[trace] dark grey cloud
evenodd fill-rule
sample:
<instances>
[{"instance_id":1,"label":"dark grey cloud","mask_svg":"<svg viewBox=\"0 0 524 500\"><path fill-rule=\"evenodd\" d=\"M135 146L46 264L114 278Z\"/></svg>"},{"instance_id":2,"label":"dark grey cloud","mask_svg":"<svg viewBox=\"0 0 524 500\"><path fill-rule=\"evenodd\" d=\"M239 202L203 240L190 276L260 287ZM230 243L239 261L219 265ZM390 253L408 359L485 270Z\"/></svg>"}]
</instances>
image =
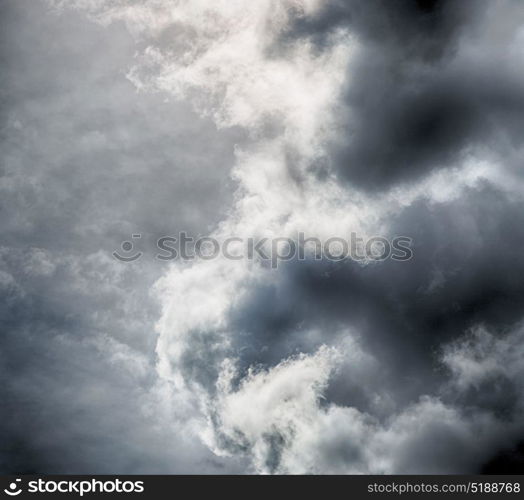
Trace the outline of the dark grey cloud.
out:
<instances>
[{"instance_id":1,"label":"dark grey cloud","mask_svg":"<svg viewBox=\"0 0 524 500\"><path fill-rule=\"evenodd\" d=\"M335 29L348 27L358 36L360 42L379 45L390 50L390 54L403 51L405 59L435 60L444 56L452 49L465 25L485 10L485 0L467 0L459 3L448 0L373 0L364 3L350 0L337 0L324 4L314 16L298 16L281 37L284 43L298 37L310 37L321 46L330 43L329 36Z\"/></svg>"},{"instance_id":2,"label":"dark grey cloud","mask_svg":"<svg viewBox=\"0 0 524 500\"><path fill-rule=\"evenodd\" d=\"M163 54L184 53L194 32L180 24L149 31L137 42L122 21L103 27L70 10L52 14L40 1L8 0L0 6L2 74L0 300L2 409L0 468L5 472L74 473L286 472L283 463L305 464L305 472L376 472L370 460L378 448L393 472L409 473L510 472L521 466L523 430L522 363L518 358L524 307L524 205L518 183L522 158L523 75L519 65L524 13L518 1L373 0L329 2L312 16L296 15L267 56L284 59L294 43L310 40L319 53L329 49L339 28L348 29L354 38L354 51L336 116L342 124L320 159L319 198L332 171L340 186L384 205L383 191L395 186L406 199L384 216L385 237L404 235L413 239L414 258L408 262L388 261L369 264L308 261L282 263L267 279L255 280L225 307L225 320L182 331L176 370L195 394L203 394L217 447L232 453L233 458L218 457L185 430L203 416L190 396L172 392L157 371L157 350L170 350L169 335L159 349L155 324L163 312L149 290L168 269L152 259L155 238L181 230L204 235L228 218L239 195L231 179L235 143L242 142L245 162L261 140L273 146L285 128L277 118L264 116L254 134L238 128L219 129L181 100L174 100L166 93L138 92L126 77L136 50L152 47ZM489 162L491 179L457 186L455 195L436 199L423 191L409 201L408 190L437 170L452 167L457 179L465 162ZM134 265L123 265L110 257L121 241L138 231L146 256ZM288 154L289 175L296 184L310 185L300 152ZM210 289L228 273L203 266L202 275L193 275ZM235 360L238 368L227 391L222 376L226 357ZM198 325L198 311L180 297L168 306L187 310ZM329 377L332 346L345 354ZM304 419L312 434L297 431Z\"/></svg>"},{"instance_id":3,"label":"dark grey cloud","mask_svg":"<svg viewBox=\"0 0 524 500\"><path fill-rule=\"evenodd\" d=\"M239 351L249 367L252 363L277 364L284 353L286 357L296 352L311 352L328 339L331 332L338 334L337 324L350 325L360 332L363 344L387 367L397 373L390 379L395 385L400 377L414 386L411 397L416 398L426 390L434 376L439 348L478 323L505 331L521 320L524 303L524 287L519 277L524 270L524 260L520 250L524 244L523 219L524 207L521 201L510 202L504 193L488 184L476 189L469 189L460 199L446 203L437 203L421 200L407 208L391 223L390 234L403 234L413 239L413 259L407 262L389 260L365 266L353 261L335 263L314 261L282 263L278 282L253 290L235 312L235 330L245 332L238 337ZM312 342L305 332L314 324L320 326L323 334Z\"/></svg>"},{"instance_id":4,"label":"dark grey cloud","mask_svg":"<svg viewBox=\"0 0 524 500\"><path fill-rule=\"evenodd\" d=\"M220 463L205 446L181 439L180 430L171 425L177 419L160 391L155 365L156 322L160 311L148 290L166 268L148 259L129 269L110 256L131 233L143 233L140 250L150 251L156 238L183 230L193 234L209 232L227 210L232 187L228 174L233 161L233 146L240 136L236 131L219 132L213 124L196 116L189 106L169 101L165 95L139 94L126 77L136 49L132 38L122 24L108 31L77 13L52 14L44 2L19 0L1 2L1 145L0 212L1 216L0 269L2 414L0 469L5 473L42 472L191 472L196 466L204 471L236 470L237 465Z\"/></svg>"},{"instance_id":5,"label":"dark grey cloud","mask_svg":"<svg viewBox=\"0 0 524 500\"><path fill-rule=\"evenodd\" d=\"M520 474L524 468L524 444L521 444L502 451L495 456L487 463L486 463L482 469L482 473L489 474Z\"/></svg>"},{"instance_id":6,"label":"dark grey cloud","mask_svg":"<svg viewBox=\"0 0 524 500\"><path fill-rule=\"evenodd\" d=\"M518 2L452 1L420 1L416 0L384 1L377 0L363 3L350 1L330 2L314 17L300 17L282 37L283 47L291 40L307 38L316 42L322 51L331 43L333 31L342 27L350 30L356 39L355 57L348 74L348 83L344 98L345 108L340 110L341 130L334 142L330 155L330 161L335 172L349 183L374 191L384 189L410 179L419 179L432 170L457 165L478 149L487 148L504 161L514 148L523 143L522 131L516 124L524 118L523 76L504 42L516 34L524 17L522 6Z\"/></svg>"},{"instance_id":7,"label":"dark grey cloud","mask_svg":"<svg viewBox=\"0 0 524 500\"><path fill-rule=\"evenodd\" d=\"M2 198L5 207L3 224L10 237L31 240L31 245L60 243L65 239L56 233L72 228L89 238L76 238L71 244L84 244L94 240L91 250L117 232L115 239L146 227L152 235L161 235L183 228L191 232L207 230L223 216L232 187L228 173L233 161L233 145L240 137L234 132L218 132L211 122L199 119L186 104L170 102L167 95L139 93L125 77L133 61L134 42L123 26L117 26L109 32L73 12L61 16L47 12L44 3L38 2L12 4L3 3L3 53L5 62L3 74L3 166L6 180Z\"/></svg>"},{"instance_id":8,"label":"dark grey cloud","mask_svg":"<svg viewBox=\"0 0 524 500\"><path fill-rule=\"evenodd\" d=\"M524 206L521 200L509 200L506 193L488 183L465 191L459 199L442 203L422 199L407 208L390 222L391 235L402 234L413 238L414 258L408 262L385 261L365 266L352 261L335 263L314 261L281 263L277 280L252 289L231 313L231 328L234 354L239 360L239 383L250 368L275 368L282 360L303 353L314 354L321 345L338 345L348 333L356 332L360 347L374 361L369 365L351 357L337 370L324 394L323 404L355 408L385 422L427 394L436 394L442 401L466 415L484 414L510 427L509 438L524 436L521 420L522 404L520 381L506 374L495 374L465 389L447 388L453 377L442 361L443 348L481 324L503 342L507 332L520 328L524 306L524 287L520 278L524 272L524 259L520 253L524 243ZM421 442L406 450L397 463L400 471L454 470L474 473L507 443L500 437L472 462L468 453L459 454L463 430L436 425L433 436L428 429ZM219 367L210 354L192 367L206 367L207 378L199 381L212 392ZM346 464L356 464L349 444L333 454L333 467L339 467L345 460L340 454L349 453ZM430 446L435 454L420 457L419 448ZM377 396L389 403L377 405ZM435 440L439 442L440 451L433 450Z\"/></svg>"}]
</instances>

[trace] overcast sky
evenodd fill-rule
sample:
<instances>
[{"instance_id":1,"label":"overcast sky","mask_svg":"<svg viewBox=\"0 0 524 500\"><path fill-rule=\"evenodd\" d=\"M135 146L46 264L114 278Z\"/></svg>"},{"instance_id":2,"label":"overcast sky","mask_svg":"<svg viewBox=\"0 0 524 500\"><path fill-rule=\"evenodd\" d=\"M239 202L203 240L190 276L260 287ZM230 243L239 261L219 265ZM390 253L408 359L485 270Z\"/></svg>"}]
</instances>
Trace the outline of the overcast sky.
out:
<instances>
[{"instance_id":1,"label":"overcast sky","mask_svg":"<svg viewBox=\"0 0 524 500\"><path fill-rule=\"evenodd\" d=\"M338 473L465 473L512 470L523 466L524 412L524 5L521 0L82 0L3 0L0 4L1 111L0 216L0 399L0 466L3 473ZM276 269L243 260L216 259L169 263L153 259L155 239L180 232L217 237L291 237L300 231L324 240L351 234L411 237L413 259L372 262L315 260L281 262ZM133 234L143 235L135 243L145 256L129 264L111 256Z\"/></svg>"}]
</instances>

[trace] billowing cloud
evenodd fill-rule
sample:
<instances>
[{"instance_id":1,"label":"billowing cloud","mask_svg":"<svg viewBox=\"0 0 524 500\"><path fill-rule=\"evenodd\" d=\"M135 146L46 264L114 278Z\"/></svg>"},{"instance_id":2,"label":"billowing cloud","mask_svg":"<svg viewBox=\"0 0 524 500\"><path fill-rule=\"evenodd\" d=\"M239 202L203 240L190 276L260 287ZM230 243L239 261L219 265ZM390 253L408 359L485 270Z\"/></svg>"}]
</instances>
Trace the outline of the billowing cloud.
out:
<instances>
[{"instance_id":1,"label":"billowing cloud","mask_svg":"<svg viewBox=\"0 0 524 500\"><path fill-rule=\"evenodd\" d=\"M46 20L78 43L55 66L58 78L36 65L32 48L10 48L10 99L5 146L7 165L1 188L14 203L6 224L7 238L1 277L12 332L25 331L30 344L35 323L42 329L46 346L67 345L64 357L83 360L101 352L101 365L86 360L86 370L107 371L117 384L127 371L120 408L107 412L116 417L135 400L142 411L127 426L139 430L133 443L171 439L175 450L169 456L151 444L148 457L132 467L133 449L110 446L122 471L150 471L171 460L168 470L233 471L268 473L453 473L478 471L494 454L522 440L521 334L523 243L522 134L522 7L518 1L350 1L147 0L139 4L126 0L47 0ZM304 230L310 237L400 235L412 237L414 256L409 262L290 261L273 270L254 262L217 259L172 263L168 268L141 261L125 268L102 251L108 240L136 231L152 237L178 229L217 237L291 237ZM93 396L77 403L92 412L82 428L110 403L96 392L106 385L80 371L71 379ZM33 468L63 471L45 444ZM43 361L38 371L9 369L12 379L27 385L35 373L54 373ZM76 364L58 363L64 374L50 375L49 388L60 402L61 380ZM21 26L33 22L35 7L16 10ZM24 388L12 386L12 411L19 411ZM101 446L70 470L90 469ZM63 19L89 27L90 35L76 35ZM12 335L7 345L14 352L24 345ZM37 53L53 62L61 51ZM92 66L77 67L79 52ZM115 425L110 418L100 437ZM18 247L34 247L21 256ZM69 414L57 402L61 418ZM30 396L33 406L45 404Z\"/></svg>"}]
</instances>

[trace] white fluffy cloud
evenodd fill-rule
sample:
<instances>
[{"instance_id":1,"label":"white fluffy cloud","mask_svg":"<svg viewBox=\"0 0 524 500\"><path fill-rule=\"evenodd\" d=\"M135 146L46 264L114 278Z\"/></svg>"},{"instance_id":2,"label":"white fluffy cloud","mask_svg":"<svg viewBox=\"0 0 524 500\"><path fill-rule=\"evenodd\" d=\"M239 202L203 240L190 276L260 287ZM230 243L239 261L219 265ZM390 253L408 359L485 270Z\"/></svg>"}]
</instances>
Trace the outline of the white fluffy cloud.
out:
<instances>
[{"instance_id":1,"label":"white fluffy cloud","mask_svg":"<svg viewBox=\"0 0 524 500\"><path fill-rule=\"evenodd\" d=\"M237 453L249 456L257 473L387 474L426 473L451 473L455 470L472 470L481 465L484 456L494 446L511 443L518 430L518 419L522 417L522 409L514 422L502 422L488 412L465 412L435 396L424 396L417 402L382 420L353 408L330 403L323 397L331 376L348 353L342 349L322 347L315 354L298 356L284 360L272 369L251 370L235 385L238 375L232 360L224 360L217 384L217 392L211 404L214 431L203 430L202 438L219 454ZM490 339L501 348L484 352L487 338L463 338L443 356L443 361L454 373L459 369L462 373L451 382L459 394L471 377L467 359L475 358L483 352L476 363L482 363L481 377L486 378L495 377L506 363L510 363L510 371L518 365L508 357L506 341L511 345L515 332L498 340ZM358 345L352 343L352 350L358 350Z\"/></svg>"}]
</instances>

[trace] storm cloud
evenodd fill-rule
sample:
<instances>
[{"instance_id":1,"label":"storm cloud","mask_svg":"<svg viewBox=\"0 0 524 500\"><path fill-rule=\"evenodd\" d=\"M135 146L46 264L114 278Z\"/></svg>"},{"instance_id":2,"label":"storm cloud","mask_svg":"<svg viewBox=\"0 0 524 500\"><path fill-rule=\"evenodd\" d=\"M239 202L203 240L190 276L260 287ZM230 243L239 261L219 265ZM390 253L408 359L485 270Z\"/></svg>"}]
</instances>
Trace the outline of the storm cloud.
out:
<instances>
[{"instance_id":1,"label":"storm cloud","mask_svg":"<svg viewBox=\"0 0 524 500\"><path fill-rule=\"evenodd\" d=\"M4 419L0 431L4 445L0 461L5 472L134 473L457 473L513 470L521 461L523 428L524 186L522 177L524 98L524 8L518 0L323 2L319 0L204 1L14 0L2 4L2 233L0 271ZM156 238L181 231L217 237L293 237L299 230L322 239L350 234L410 237L414 257L408 261L356 262L309 259L282 263L276 268L223 258L166 264L150 258ZM134 232L143 235L136 243L145 256L129 265L110 255Z\"/></svg>"}]
</instances>

